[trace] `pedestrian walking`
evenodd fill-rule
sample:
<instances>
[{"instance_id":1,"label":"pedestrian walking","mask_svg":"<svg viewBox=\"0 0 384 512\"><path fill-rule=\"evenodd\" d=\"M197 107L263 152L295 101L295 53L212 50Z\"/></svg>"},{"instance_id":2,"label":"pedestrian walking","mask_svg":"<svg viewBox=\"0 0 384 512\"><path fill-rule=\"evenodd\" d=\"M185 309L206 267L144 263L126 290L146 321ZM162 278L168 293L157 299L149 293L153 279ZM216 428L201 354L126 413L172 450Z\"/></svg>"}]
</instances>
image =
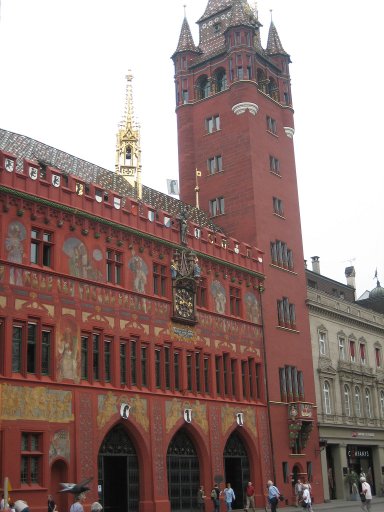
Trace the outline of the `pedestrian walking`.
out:
<instances>
[{"instance_id":1,"label":"pedestrian walking","mask_svg":"<svg viewBox=\"0 0 384 512\"><path fill-rule=\"evenodd\" d=\"M252 482L248 482L246 489L246 504L245 509L248 511L251 507L254 512L256 511L255 504L255 490L253 486Z\"/></svg>"},{"instance_id":2,"label":"pedestrian walking","mask_svg":"<svg viewBox=\"0 0 384 512\"><path fill-rule=\"evenodd\" d=\"M70 512L84 512L83 504L84 504L86 497L86 496L85 492L75 495L75 502L71 505L70 510Z\"/></svg>"},{"instance_id":3,"label":"pedestrian walking","mask_svg":"<svg viewBox=\"0 0 384 512\"><path fill-rule=\"evenodd\" d=\"M216 483L213 488L211 492L211 497L214 507L214 512L219 512L220 510L220 498L221 492L217 483Z\"/></svg>"},{"instance_id":4,"label":"pedestrian walking","mask_svg":"<svg viewBox=\"0 0 384 512\"><path fill-rule=\"evenodd\" d=\"M201 485L198 491L197 496L197 501L198 507L200 512L204 512L205 510L205 501L206 495L205 497L204 487Z\"/></svg>"},{"instance_id":5,"label":"pedestrian walking","mask_svg":"<svg viewBox=\"0 0 384 512\"><path fill-rule=\"evenodd\" d=\"M232 503L236 500L235 495L230 483L227 483L227 487L225 488L223 492L224 494L224 499L226 503L227 508L227 512L230 512L232 509Z\"/></svg>"},{"instance_id":6,"label":"pedestrian walking","mask_svg":"<svg viewBox=\"0 0 384 512\"><path fill-rule=\"evenodd\" d=\"M371 487L369 483L367 482L365 477L360 477L360 481L362 485L362 490L360 494L361 502L361 508L363 512L370 512L371 508L372 496Z\"/></svg>"},{"instance_id":7,"label":"pedestrian walking","mask_svg":"<svg viewBox=\"0 0 384 512\"><path fill-rule=\"evenodd\" d=\"M279 490L278 489L273 483L270 479L267 483L268 491L268 500L271 507L271 512L276 512L276 510L278 506L278 502L280 494Z\"/></svg>"}]
</instances>

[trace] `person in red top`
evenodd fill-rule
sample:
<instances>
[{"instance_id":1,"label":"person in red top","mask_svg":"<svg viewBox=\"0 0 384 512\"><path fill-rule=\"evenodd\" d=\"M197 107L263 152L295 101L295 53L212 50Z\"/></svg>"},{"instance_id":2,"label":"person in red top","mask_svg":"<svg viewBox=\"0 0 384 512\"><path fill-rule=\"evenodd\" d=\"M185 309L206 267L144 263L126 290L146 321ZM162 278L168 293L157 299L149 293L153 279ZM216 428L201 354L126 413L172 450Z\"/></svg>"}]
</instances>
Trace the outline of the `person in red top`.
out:
<instances>
[{"instance_id":1,"label":"person in red top","mask_svg":"<svg viewBox=\"0 0 384 512\"><path fill-rule=\"evenodd\" d=\"M252 482L248 482L248 484L246 488L246 505L245 510L249 510L250 506L251 508L254 512L256 512L255 503L255 496L254 498L255 493L254 486L253 488Z\"/></svg>"}]
</instances>

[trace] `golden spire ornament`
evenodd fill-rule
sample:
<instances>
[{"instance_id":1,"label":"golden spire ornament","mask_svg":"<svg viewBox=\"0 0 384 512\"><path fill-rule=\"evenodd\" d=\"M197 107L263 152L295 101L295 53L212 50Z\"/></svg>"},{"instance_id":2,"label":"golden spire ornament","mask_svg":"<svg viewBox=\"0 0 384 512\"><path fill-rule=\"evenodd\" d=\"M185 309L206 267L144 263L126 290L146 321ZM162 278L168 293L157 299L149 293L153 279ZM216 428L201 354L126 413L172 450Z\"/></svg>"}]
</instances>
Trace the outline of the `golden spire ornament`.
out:
<instances>
[{"instance_id":1,"label":"golden spire ornament","mask_svg":"<svg viewBox=\"0 0 384 512\"><path fill-rule=\"evenodd\" d=\"M130 69L126 77L127 82L126 87L126 94L124 118L120 124L117 135L116 154L115 171L127 180L130 185L136 189L138 199L142 199L141 165L140 132L139 127L134 118L132 84L133 76Z\"/></svg>"}]
</instances>

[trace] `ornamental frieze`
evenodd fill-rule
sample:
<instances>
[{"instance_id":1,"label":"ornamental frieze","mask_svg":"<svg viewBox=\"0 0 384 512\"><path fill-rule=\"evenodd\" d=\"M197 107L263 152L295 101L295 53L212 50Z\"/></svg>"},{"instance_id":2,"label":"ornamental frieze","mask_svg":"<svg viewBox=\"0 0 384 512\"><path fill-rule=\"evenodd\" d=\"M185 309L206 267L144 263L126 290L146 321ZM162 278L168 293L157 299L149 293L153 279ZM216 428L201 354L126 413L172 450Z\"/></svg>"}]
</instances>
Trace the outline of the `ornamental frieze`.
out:
<instances>
[{"instance_id":1,"label":"ornamental frieze","mask_svg":"<svg viewBox=\"0 0 384 512\"><path fill-rule=\"evenodd\" d=\"M207 406L198 400L194 401L184 401L175 398L175 399L166 401L165 405L166 413L166 431L170 432L179 420L184 417L184 410L191 410L190 423L195 423L200 426L204 433L208 433Z\"/></svg>"},{"instance_id":2,"label":"ornamental frieze","mask_svg":"<svg viewBox=\"0 0 384 512\"><path fill-rule=\"evenodd\" d=\"M256 411L254 408L248 407L243 408L235 407L228 405L224 405L221 410L222 428L222 433L225 434L229 428L231 428L237 421L237 414L242 413L243 418L243 422L241 425L248 429L257 437L256 415Z\"/></svg>"},{"instance_id":3,"label":"ornamental frieze","mask_svg":"<svg viewBox=\"0 0 384 512\"><path fill-rule=\"evenodd\" d=\"M4 384L0 386L0 419L7 420L34 420L63 423L75 420L72 413L72 393L68 391L53 390L46 387L39 386L35 387L21 386L15 386Z\"/></svg>"}]
</instances>

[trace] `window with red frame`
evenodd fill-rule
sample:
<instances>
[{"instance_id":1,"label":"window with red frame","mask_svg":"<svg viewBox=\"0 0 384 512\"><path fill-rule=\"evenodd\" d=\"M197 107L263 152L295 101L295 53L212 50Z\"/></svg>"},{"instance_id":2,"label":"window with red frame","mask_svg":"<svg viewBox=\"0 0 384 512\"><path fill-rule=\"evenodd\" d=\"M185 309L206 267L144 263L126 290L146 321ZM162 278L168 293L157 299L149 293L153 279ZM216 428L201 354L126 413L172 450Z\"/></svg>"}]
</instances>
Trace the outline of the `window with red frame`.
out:
<instances>
[{"instance_id":1,"label":"window with red frame","mask_svg":"<svg viewBox=\"0 0 384 512\"><path fill-rule=\"evenodd\" d=\"M240 288L234 287L230 287L229 291L230 297L230 314L234 316L240 317L241 315L241 292Z\"/></svg>"},{"instance_id":2,"label":"window with red frame","mask_svg":"<svg viewBox=\"0 0 384 512\"><path fill-rule=\"evenodd\" d=\"M43 452L42 451L42 433L29 433L23 432L21 435L21 453L20 476L20 483L29 485L36 484L41 484L41 468Z\"/></svg>"}]
</instances>

